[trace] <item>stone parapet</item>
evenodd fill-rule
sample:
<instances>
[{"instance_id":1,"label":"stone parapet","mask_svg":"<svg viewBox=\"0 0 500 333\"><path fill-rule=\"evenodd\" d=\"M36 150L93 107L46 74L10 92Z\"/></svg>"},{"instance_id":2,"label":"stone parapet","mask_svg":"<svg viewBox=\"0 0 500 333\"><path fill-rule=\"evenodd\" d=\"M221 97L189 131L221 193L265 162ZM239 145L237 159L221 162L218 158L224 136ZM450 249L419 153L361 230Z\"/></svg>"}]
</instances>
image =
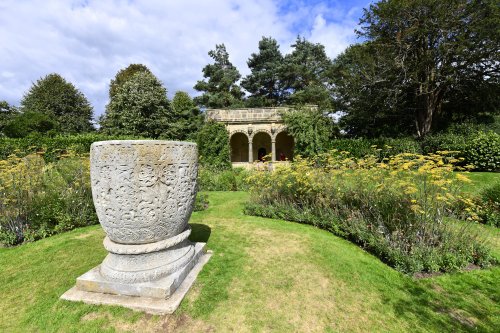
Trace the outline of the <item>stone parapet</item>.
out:
<instances>
[{"instance_id":1,"label":"stone parapet","mask_svg":"<svg viewBox=\"0 0 500 333\"><path fill-rule=\"evenodd\" d=\"M230 109L210 109L206 110L207 118L220 122L229 123L278 123L282 122L280 113L288 110L288 107L273 107L271 108L252 108Z\"/></svg>"}]
</instances>

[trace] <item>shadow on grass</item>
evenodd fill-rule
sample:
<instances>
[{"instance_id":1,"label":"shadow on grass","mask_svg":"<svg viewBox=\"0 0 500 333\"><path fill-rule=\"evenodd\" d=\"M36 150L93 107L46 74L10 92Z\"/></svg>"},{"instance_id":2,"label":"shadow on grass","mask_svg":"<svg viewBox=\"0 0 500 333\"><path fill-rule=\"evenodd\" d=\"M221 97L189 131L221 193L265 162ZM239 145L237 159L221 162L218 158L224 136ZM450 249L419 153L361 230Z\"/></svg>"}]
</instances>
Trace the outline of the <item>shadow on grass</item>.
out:
<instances>
[{"instance_id":1,"label":"shadow on grass","mask_svg":"<svg viewBox=\"0 0 500 333\"><path fill-rule=\"evenodd\" d=\"M191 229L192 229L191 234L189 238L192 242L202 242L206 243L210 237L211 233L211 228L208 226L204 224L190 223Z\"/></svg>"},{"instance_id":2,"label":"shadow on grass","mask_svg":"<svg viewBox=\"0 0 500 333\"><path fill-rule=\"evenodd\" d=\"M439 327L446 331L486 332L494 331L494 327L498 324L495 313L498 313L498 308L494 309L499 300L499 295L496 285L495 271L483 271L478 273L463 273L451 274L441 279L426 279L421 281L409 280L402 286L402 290L409 297L395 299L391 297L385 299L386 303L391 303L397 315L402 318L417 317L425 329L431 330Z\"/></svg>"}]
</instances>

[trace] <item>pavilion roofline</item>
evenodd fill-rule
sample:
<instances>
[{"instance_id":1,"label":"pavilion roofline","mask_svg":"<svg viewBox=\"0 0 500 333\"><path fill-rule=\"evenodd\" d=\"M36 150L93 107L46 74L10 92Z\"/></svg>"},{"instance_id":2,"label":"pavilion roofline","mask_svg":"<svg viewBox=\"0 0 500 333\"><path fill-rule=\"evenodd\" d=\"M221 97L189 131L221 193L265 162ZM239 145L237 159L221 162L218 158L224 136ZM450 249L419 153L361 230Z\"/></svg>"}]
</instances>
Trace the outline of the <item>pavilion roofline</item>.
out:
<instances>
[{"instance_id":1,"label":"pavilion roofline","mask_svg":"<svg viewBox=\"0 0 500 333\"><path fill-rule=\"evenodd\" d=\"M219 122L230 123L280 123L282 120L280 113L290 109L294 106L281 106L277 107L246 108L230 109L206 109L206 117ZM314 110L317 106L310 105L309 107Z\"/></svg>"}]
</instances>

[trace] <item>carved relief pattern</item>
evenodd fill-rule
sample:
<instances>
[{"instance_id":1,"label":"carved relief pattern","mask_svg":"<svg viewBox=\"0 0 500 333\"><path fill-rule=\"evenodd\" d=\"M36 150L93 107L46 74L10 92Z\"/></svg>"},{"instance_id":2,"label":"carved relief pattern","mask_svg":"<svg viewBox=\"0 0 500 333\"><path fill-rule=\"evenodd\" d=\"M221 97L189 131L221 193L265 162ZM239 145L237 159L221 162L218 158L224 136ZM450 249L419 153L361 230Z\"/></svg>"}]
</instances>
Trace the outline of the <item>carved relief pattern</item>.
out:
<instances>
[{"instance_id":1,"label":"carved relief pattern","mask_svg":"<svg viewBox=\"0 0 500 333\"><path fill-rule=\"evenodd\" d=\"M131 141L117 142L110 141L105 144L97 142L91 146L91 174L93 198L99 220L108 236L113 242L125 244L143 244L161 241L174 236L185 230L192 210L196 193L197 165L197 152L195 144L163 141Z\"/></svg>"}]
</instances>

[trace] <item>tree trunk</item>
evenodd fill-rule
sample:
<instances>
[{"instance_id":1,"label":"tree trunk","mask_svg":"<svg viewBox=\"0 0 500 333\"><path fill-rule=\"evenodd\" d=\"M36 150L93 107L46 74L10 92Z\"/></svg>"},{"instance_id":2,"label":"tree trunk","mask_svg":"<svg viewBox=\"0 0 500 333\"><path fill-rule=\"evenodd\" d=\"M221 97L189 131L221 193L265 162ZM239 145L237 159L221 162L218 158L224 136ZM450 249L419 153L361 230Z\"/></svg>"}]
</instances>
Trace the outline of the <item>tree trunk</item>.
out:
<instances>
[{"instance_id":1,"label":"tree trunk","mask_svg":"<svg viewBox=\"0 0 500 333\"><path fill-rule=\"evenodd\" d=\"M432 123L434 116L440 112L442 103L442 90L438 90L421 96L422 100L421 107L417 109L416 114L416 121L417 133L420 138L424 137L430 133L432 127Z\"/></svg>"}]
</instances>

